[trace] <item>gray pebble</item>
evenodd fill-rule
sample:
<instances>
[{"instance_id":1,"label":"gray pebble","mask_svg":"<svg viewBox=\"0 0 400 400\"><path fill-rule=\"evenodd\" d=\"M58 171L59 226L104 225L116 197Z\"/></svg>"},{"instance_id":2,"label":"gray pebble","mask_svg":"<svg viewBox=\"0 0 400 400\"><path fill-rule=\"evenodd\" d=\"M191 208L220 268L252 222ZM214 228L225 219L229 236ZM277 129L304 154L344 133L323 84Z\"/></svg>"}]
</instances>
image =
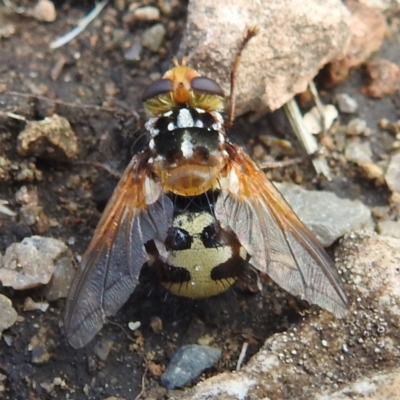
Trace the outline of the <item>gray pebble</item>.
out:
<instances>
[{"instance_id":1,"label":"gray pebble","mask_svg":"<svg viewBox=\"0 0 400 400\"><path fill-rule=\"evenodd\" d=\"M159 23L144 31L142 35L142 46L154 52L157 52L161 46L164 40L166 34L166 30L163 24Z\"/></svg>"},{"instance_id":2,"label":"gray pebble","mask_svg":"<svg viewBox=\"0 0 400 400\"><path fill-rule=\"evenodd\" d=\"M356 164L372 163L372 151L369 142L361 142L357 140L352 140L346 145L345 152L345 156L347 160Z\"/></svg>"},{"instance_id":3,"label":"gray pebble","mask_svg":"<svg viewBox=\"0 0 400 400\"><path fill-rule=\"evenodd\" d=\"M355 118L348 122L345 130L346 134L351 135L360 135L367 131L367 124L365 120L359 118Z\"/></svg>"},{"instance_id":4,"label":"gray pebble","mask_svg":"<svg viewBox=\"0 0 400 400\"><path fill-rule=\"evenodd\" d=\"M337 197L334 193L321 191L308 191L294 184L280 183L275 183L276 186L286 199L302 222L306 225L324 246L329 246L340 237L349 232L362 228L368 228L372 226L371 212L364 204L357 200L354 201Z\"/></svg>"},{"instance_id":5,"label":"gray pebble","mask_svg":"<svg viewBox=\"0 0 400 400\"><path fill-rule=\"evenodd\" d=\"M106 361L109 355L114 342L110 340L102 338L100 342L99 342L95 345L94 350L95 354L99 357L100 360L105 361Z\"/></svg>"},{"instance_id":6,"label":"gray pebble","mask_svg":"<svg viewBox=\"0 0 400 400\"><path fill-rule=\"evenodd\" d=\"M54 272L56 262L62 257L68 256L69 251L66 245L61 241L56 239L37 236L33 236L24 239L21 243L14 243L7 248L4 258L4 266L0 270L0 280L4 286L10 286L17 290L21 290L30 289L44 284L48 284Z\"/></svg>"},{"instance_id":7,"label":"gray pebble","mask_svg":"<svg viewBox=\"0 0 400 400\"><path fill-rule=\"evenodd\" d=\"M385 175L385 179L387 184L389 188L392 192L400 192L400 153L396 153L398 154L393 155L391 159Z\"/></svg>"},{"instance_id":8,"label":"gray pebble","mask_svg":"<svg viewBox=\"0 0 400 400\"><path fill-rule=\"evenodd\" d=\"M343 113L347 113L351 114L356 112L358 108L358 105L356 101L346 93L336 94L336 99L338 106L339 110Z\"/></svg>"},{"instance_id":9,"label":"gray pebble","mask_svg":"<svg viewBox=\"0 0 400 400\"><path fill-rule=\"evenodd\" d=\"M140 59L141 54L142 50L142 44L139 42L134 42L129 48L124 51L124 59L128 61L139 61Z\"/></svg>"},{"instance_id":10,"label":"gray pebble","mask_svg":"<svg viewBox=\"0 0 400 400\"><path fill-rule=\"evenodd\" d=\"M44 297L49 301L54 301L61 298L66 298L68 294L72 281L76 271L73 258L72 253L68 251L55 261L54 270L52 277L48 285L44 286L43 293Z\"/></svg>"},{"instance_id":11,"label":"gray pebble","mask_svg":"<svg viewBox=\"0 0 400 400\"><path fill-rule=\"evenodd\" d=\"M379 221L377 225L377 230L381 235L386 236L392 237L400 239L400 221L397 221L386 220L382 221Z\"/></svg>"},{"instance_id":12,"label":"gray pebble","mask_svg":"<svg viewBox=\"0 0 400 400\"><path fill-rule=\"evenodd\" d=\"M184 346L177 350L173 356L167 368L161 377L162 384L168 389L180 388L186 385L198 377L204 370L213 366L217 362L221 355L221 350L216 348L194 344Z\"/></svg>"}]
</instances>

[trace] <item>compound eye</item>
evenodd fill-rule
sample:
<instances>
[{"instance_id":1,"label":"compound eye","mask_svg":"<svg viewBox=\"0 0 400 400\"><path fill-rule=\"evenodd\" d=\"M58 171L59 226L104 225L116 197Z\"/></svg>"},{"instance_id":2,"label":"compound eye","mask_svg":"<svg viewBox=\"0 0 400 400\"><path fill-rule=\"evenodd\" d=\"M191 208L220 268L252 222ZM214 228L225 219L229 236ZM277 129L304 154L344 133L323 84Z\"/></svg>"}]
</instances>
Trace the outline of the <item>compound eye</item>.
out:
<instances>
[{"instance_id":1,"label":"compound eye","mask_svg":"<svg viewBox=\"0 0 400 400\"><path fill-rule=\"evenodd\" d=\"M169 92L172 91L172 82L168 79L161 79L154 82L147 87L142 95L142 101L144 102L150 99Z\"/></svg>"},{"instance_id":2,"label":"compound eye","mask_svg":"<svg viewBox=\"0 0 400 400\"><path fill-rule=\"evenodd\" d=\"M200 76L201 77L196 77L192 79L191 84L191 88L199 92L208 94L213 95L217 95L223 97L224 97L224 93L222 89L217 82L209 78Z\"/></svg>"}]
</instances>

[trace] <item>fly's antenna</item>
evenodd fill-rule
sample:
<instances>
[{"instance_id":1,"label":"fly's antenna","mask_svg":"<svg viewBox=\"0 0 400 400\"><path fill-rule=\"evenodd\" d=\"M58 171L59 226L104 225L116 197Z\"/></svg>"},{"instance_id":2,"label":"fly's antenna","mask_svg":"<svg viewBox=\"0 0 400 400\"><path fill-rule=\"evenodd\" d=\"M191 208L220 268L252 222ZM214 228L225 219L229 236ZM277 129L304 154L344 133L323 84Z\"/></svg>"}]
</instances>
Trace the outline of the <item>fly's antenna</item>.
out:
<instances>
[{"instance_id":1,"label":"fly's antenna","mask_svg":"<svg viewBox=\"0 0 400 400\"><path fill-rule=\"evenodd\" d=\"M242 40L237 50L231 73L230 101L228 119L226 125L229 129L233 125L235 110L236 101L237 77L238 69L241 58L242 53L244 49L250 40L259 33L259 27L255 26L248 28L245 36Z\"/></svg>"}]
</instances>

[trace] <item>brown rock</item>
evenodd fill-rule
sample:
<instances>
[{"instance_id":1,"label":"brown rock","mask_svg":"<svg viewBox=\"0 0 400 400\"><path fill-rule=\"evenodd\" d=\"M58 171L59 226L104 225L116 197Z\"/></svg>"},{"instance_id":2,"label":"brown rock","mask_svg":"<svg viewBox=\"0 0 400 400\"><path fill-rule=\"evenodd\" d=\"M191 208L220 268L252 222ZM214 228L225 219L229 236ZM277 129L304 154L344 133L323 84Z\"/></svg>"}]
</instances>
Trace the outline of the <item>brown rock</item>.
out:
<instances>
[{"instance_id":1,"label":"brown rock","mask_svg":"<svg viewBox=\"0 0 400 400\"><path fill-rule=\"evenodd\" d=\"M380 48L382 44L387 31L386 19L380 11L369 7L354 0L346 0L345 3L351 13L350 22L351 34L352 38L346 56L338 59L330 63L324 70L327 78L324 83L334 85L344 81L347 77L350 69L361 65L375 52Z\"/></svg>"},{"instance_id":2,"label":"brown rock","mask_svg":"<svg viewBox=\"0 0 400 400\"><path fill-rule=\"evenodd\" d=\"M186 30L179 51L180 56L188 55L190 65L194 67L201 73L217 81L228 95L233 61L239 45L249 27L256 25L261 28L259 35L250 41L243 54L239 70L237 101L237 114L251 110L261 113L278 108L298 93L303 92L322 66L343 54L350 37L349 19L350 13L340 0L329 0L322 2L307 0L301 2L294 0L282 0L278 2L258 2L221 0L217 2L210 0L193 0L189 4Z\"/></svg>"},{"instance_id":3,"label":"brown rock","mask_svg":"<svg viewBox=\"0 0 400 400\"><path fill-rule=\"evenodd\" d=\"M18 152L22 155L32 155L43 158L54 160L62 159L63 160L68 160L73 158L77 155L78 151L77 139L67 119L54 114L53 116L48 117L41 121L35 121L29 122L24 130L18 135Z\"/></svg>"},{"instance_id":4,"label":"brown rock","mask_svg":"<svg viewBox=\"0 0 400 400\"><path fill-rule=\"evenodd\" d=\"M330 396L321 395L316 397L315 400L348 400L352 399L367 400L394 400L398 399L400 391L400 368L396 368L382 373L378 373L371 376L363 377L352 384L339 391L334 393Z\"/></svg>"},{"instance_id":5,"label":"brown rock","mask_svg":"<svg viewBox=\"0 0 400 400\"><path fill-rule=\"evenodd\" d=\"M400 89L400 68L396 64L384 59L376 59L367 63L366 66L367 79L368 83L362 90L363 93L374 98L380 98L394 94L398 90Z\"/></svg>"}]
</instances>

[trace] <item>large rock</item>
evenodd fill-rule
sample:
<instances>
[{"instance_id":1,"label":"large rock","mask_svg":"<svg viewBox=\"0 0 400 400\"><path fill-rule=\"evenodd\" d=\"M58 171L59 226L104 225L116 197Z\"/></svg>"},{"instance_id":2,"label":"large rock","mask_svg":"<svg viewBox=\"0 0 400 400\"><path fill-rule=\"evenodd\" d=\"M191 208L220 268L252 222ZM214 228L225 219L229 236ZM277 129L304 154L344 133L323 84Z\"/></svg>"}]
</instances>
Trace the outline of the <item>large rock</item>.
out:
<instances>
[{"instance_id":1,"label":"large rock","mask_svg":"<svg viewBox=\"0 0 400 400\"><path fill-rule=\"evenodd\" d=\"M334 193L325 191L310 191L305 189L300 186L288 183L275 183L275 185L283 195L299 218L312 232L323 246L330 246L339 238L350 232L364 228L369 229L373 227L373 222L371 216L371 212L368 207L358 200L343 199L338 197Z\"/></svg>"},{"instance_id":2,"label":"large rock","mask_svg":"<svg viewBox=\"0 0 400 400\"><path fill-rule=\"evenodd\" d=\"M5 286L10 286L17 290L22 290L34 288L49 283L60 259L63 263L70 254L69 250L65 244L61 241L56 239L37 236L33 236L24 239L21 243L14 243L7 248L4 258L4 265L0 270L0 282ZM72 262L72 257L69 261Z\"/></svg>"},{"instance_id":3,"label":"large rock","mask_svg":"<svg viewBox=\"0 0 400 400\"><path fill-rule=\"evenodd\" d=\"M189 2L187 25L180 49L180 56L189 55L189 64L200 72L219 82L227 95L229 93L230 75L234 58L239 45L248 27L256 25L261 29L259 35L251 40L243 55L240 66L237 100L237 110L239 114L250 110L264 112L277 109L299 92L303 92L322 66L330 61L342 57L350 40L350 13L340 0L328 0L324 1L308 0L254 1L238 0L234 2L227 0L194 0Z\"/></svg>"}]
</instances>

